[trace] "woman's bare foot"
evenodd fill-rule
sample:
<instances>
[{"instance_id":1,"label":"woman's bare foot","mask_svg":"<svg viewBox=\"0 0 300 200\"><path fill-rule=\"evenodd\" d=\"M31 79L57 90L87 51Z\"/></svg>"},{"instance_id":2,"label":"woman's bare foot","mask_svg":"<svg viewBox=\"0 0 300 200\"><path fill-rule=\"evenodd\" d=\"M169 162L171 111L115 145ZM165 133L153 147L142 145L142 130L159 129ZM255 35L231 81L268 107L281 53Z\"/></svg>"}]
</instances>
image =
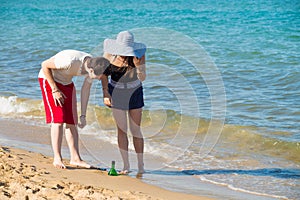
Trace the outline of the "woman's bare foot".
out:
<instances>
[{"instance_id":1,"label":"woman's bare foot","mask_svg":"<svg viewBox=\"0 0 300 200\"><path fill-rule=\"evenodd\" d=\"M138 172L138 174L144 174L145 172L144 167L143 169L139 169Z\"/></svg>"},{"instance_id":2,"label":"woman's bare foot","mask_svg":"<svg viewBox=\"0 0 300 200\"><path fill-rule=\"evenodd\" d=\"M79 161L70 161L70 165L77 167L84 168L91 168L92 166L81 160Z\"/></svg>"},{"instance_id":3,"label":"woman's bare foot","mask_svg":"<svg viewBox=\"0 0 300 200\"><path fill-rule=\"evenodd\" d=\"M54 160L53 164L55 168L64 169L66 169L66 167L61 160Z\"/></svg>"},{"instance_id":4,"label":"woman's bare foot","mask_svg":"<svg viewBox=\"0 0 300 200\"><path fill-rule=\"evenodd\" d=\"M122 171L118 172L118 174L123 175L128 175L131 171L128 169L123 169Z\"/></svg>"},{"instance_id":5,"label":"woman's bare foot","mask_svg":"<svg viewBox=\"0 0 300 200\"><path fill-rule=\"evenodd\" d=\"M142 174L145 173L144 167L144 163L139 163L138 166L138 174Z\"/></svg>"}]
</instances>

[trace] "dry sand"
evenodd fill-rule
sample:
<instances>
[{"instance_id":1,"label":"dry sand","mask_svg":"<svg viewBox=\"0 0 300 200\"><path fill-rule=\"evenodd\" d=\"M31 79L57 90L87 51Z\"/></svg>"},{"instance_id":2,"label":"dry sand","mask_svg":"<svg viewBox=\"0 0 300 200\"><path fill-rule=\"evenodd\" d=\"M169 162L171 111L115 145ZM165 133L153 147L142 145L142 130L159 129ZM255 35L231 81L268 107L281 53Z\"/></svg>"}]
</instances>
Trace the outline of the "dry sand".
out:
<instances>
[{"instance_id":1,"label":"dry sand","mask_svg":"<svg viewBox=\"0 0 300 200\"><path fill-rule=\"evenodd\" d=\"M52 158L43 155L38 153L30 152L24 150L2 146L0 149L0 200L13 199L21 200L42 199L68 200L73 199L77 200L88 199L93 199L97 200L108 199L118 200L122 199L139 200L168 199L177 200L203 200L209 198L173 192L154 186L144 183L137 178L133 178L128 176L122 176L112 177L107 175L107 172L95 169L82 169L67 167L69 168L64 170L54 168L52 164Z\"/></svg>"}]
</instances>

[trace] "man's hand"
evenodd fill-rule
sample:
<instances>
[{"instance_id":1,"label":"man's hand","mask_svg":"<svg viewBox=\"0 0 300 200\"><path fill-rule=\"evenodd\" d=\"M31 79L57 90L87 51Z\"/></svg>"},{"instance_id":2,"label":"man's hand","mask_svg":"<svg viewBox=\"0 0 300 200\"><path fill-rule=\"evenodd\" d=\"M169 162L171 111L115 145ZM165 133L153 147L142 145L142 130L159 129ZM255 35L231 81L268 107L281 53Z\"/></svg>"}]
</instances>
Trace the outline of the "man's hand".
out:
<instances>
[{"instance_id":1,"label":"man's hand","mask_svg":"<svg viewBox=\"0 0 300 200\"><path fill-rule=\"evenodd\" d=\"M86 116L85 115L81 115L80 117L80 121L78 125L79 128L84 128L86 125Z\"/></svg>"},{"instance_id":2,"label":"man's hand","mask_svg":"<svg viewBox=\"0 0 300 200\"><path fill-rule=\"evenodd\" d=\"M52 92L55 105L58 106L58 104L61 108L63 106L64 102L64 101L66 97L60 90L57 90Z\"/></svg>"}]
</instances>

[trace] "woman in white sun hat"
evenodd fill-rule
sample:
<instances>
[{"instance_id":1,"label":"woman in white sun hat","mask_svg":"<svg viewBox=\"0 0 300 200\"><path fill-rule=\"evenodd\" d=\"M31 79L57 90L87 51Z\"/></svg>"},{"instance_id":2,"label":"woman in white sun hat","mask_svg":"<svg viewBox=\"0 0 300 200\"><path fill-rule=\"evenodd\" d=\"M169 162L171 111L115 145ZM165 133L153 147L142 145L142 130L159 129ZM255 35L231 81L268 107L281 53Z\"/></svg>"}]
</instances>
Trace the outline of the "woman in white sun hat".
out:
<instances>
[{"instance_id":1,"label":"woman in white sun hat","mask_svg":"<svg viewBox=\"0 0 300 200\"><path fill-rule=\"evenodd\" d=\"M129 128L132 134L134 147L137 154L138 168L138 174L144 173L144 164L143 160L144 146L144 141L140 126L142 117L142 108L144 105L142 80L143 82L146 77L145 57L146 47L143 43L134 42L134 35L128 31L122 31L117 36L116 40L112 39L104 39L104 57L110 61L109 67L105 70L102 82L104 98L104 104L112 108L112 112L116 123L118 135L118 144L124 165L121 173L126 174L130 172L130 166L128 152L128 143L127 128L128 130L127 117L129 124ZM108 81L108 76L111 79Z\"/></svg>"}]
</instances>

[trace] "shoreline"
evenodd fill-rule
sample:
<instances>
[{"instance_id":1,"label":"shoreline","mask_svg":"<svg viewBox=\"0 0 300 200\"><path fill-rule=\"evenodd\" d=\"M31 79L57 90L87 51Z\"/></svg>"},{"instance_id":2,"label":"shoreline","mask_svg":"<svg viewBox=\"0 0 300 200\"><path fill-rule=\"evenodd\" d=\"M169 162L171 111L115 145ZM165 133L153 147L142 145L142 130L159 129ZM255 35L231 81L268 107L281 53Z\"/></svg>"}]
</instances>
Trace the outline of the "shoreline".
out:
<instances>
[{"instance_id":1,"label":"shoreline","mask_svg":"<svg viewBox=\"0 0 300 200\"><path fill-rule=\"evenodd\" d=\"M52 151L45 150L45 145L50 146L50 141L49 134L40 133L41 131L48 131L50 127L42 127L24 124L21 122L13 122L6 120L0 120L0 125L1 129L0 134L5 144L0 144L0 174L2 178L0 182L0 195L1 199L34 199L38 198L51 199L132 199L166 199L179 200L183 199L200 200L212 199L212 198L172 191L150 184L146 183L141 179L132 177L132 175L126 176L122 175L117 177L108 176L106 171L94 169L81 169L69 167L65 170L54 168L52 164ZM85 147L80 143L81 153L85 159ZM17 141L15 144L5 143L6 137L8 141ZM114 158L118 152L109 152ZM68 167L68 160L63 159ZM39 133L46 137L38 137ZM67 153L62 148L63 154ZM103 149L108 148L104 144ZM67 144L63 143L63 146Z\"/></svg>"},{"instance_id":2,"label":"shoreline","mask_svg":"<svg viewBox=\"0 0 300 200\"><path fill-rule=\"evenodd\" d=\"M59 169L53 167L51 158L39 153L8 147L1 146L0 149L0 173L1 177L0 188L0 195L1 199L43 199L83 199L152 199L180 199L203 200L208 198L173 192L151 185L146 184L137 179L126 176L111 177L107 175L107 172L94 169L81 169L69 167L65 170Z\"/></svg>"},{"instance_id":3,"label":"shoreline","mask_svg":"<svg viewBox=\"0 0 300 200\"><path fill-rule=\"evenodd\" d=\"M69 167L65 170L57 169L53 167L51 158L43 155L43 154L10 147L0 146L0 173L1 177L0 186L0 195L1 199L36 199L38 198L51 199L118 199L174 199L208 200L210 198L196 196L180 193L173 192L151 185L144 183L137 179L132 178L128 176L124 176L112 177L107 175L107 172L94 169L82 169Z\"/></svg>"},{"instance_id":4,"label":"shoreline","mask_svg":"<svg viewBox=\"0 0 300 200\"><path fill-rule=\"evenodd\" d=\"M41 164L39 169L49 171L55 174L56 179L50 178L54 175L48 175L45 180L41 178L40 173L35 174L35 179L39 179L39 183L55 183L54 180L59 184L67 179L68 183L62 183L66 189L73 185L85 192L91 187L89 194L100 193L104 189L110 189L115 193L121 191L137 192L145 194L151 197L141 197L136 199L189 199L193 200L212 199L243 199L248 200L257 199L261 200L282 199L288 199L285 195L259 192L255 190L244 191L231 185L221 181L213 182L215 180L208 178L215 176L216 169L224 177L228 180L233 180L237 177L245 178L247 176L253 177L253 172L257 172L257 167L246 171L243 167L241 172L248 172L244 175L243 173L227 173L228 169L220 169L204 168L198 171L200 174L181 173L183 168L178 168L167 165L168 161L163 157L156 154L149 153L145 153L144 160L146 173L141 176L137 177L136 160L134 150L130 150L131 173L126 176L111 177L107 175L105 171L92 169L76 169L72 168L64 170L54 168L52 164L53 158L53 154L50 143L50 126L43 124L43 122L38 120L25 118L0 118L0 151L2 146L12 151L23 151L22 156L26 156L16 160L23 160L30 157L29 163L25 165L37 167L36 163L48 163L47 165ZM110 168L112 159L116 161L116 169L120 171L122 162L119 150L116 144L116 139L108 134L116 135L112 133L97 132L92 125L78 132L80 136L79 145L82 159L93 166L99 169L106 169ZM16 191L11 188L4 188L11 185L19 187L21 182L28 181L26 178L30 177L32 174L15 177L17 168L24 168L24 163L9 167L11 170L3 172L0 159L0 175L5 174L6 178L13 177L6 182L0 182L0 197L9 191L16 195L26 190L28 192L26 188L21 190ZM62 150L62 154L65 165L68 166L70 157L65 138L63 136ZM261 181L265 181L264 176L273 176L273 174L265 174L254 176ZM127 198L125 193L114 199L135 199L134 194L132 198ZM37 190L41 191L50 188L47 186L39 185ZM31 156L32 152L43 157L45 160L40 162L38 156ZM77 190L68 192L74 196L79 195ZM295 172L282 168L283 172L295 173ZM262 166L258 169L274 169ZM24 195L22 198L11 198L14 199L24 199ZM90 197L78 199L91 199ZM275 177L275 180L283 181ZM92 135L94 131L98 134ZM112 181L107 183L106 179ZM67 178L64 174L68 174ZM14 162L9 162L10 165ZM76 177L80 174L81 177ZM102 199L108 199L104 197Z\"/></svg>"}]
</instances>

